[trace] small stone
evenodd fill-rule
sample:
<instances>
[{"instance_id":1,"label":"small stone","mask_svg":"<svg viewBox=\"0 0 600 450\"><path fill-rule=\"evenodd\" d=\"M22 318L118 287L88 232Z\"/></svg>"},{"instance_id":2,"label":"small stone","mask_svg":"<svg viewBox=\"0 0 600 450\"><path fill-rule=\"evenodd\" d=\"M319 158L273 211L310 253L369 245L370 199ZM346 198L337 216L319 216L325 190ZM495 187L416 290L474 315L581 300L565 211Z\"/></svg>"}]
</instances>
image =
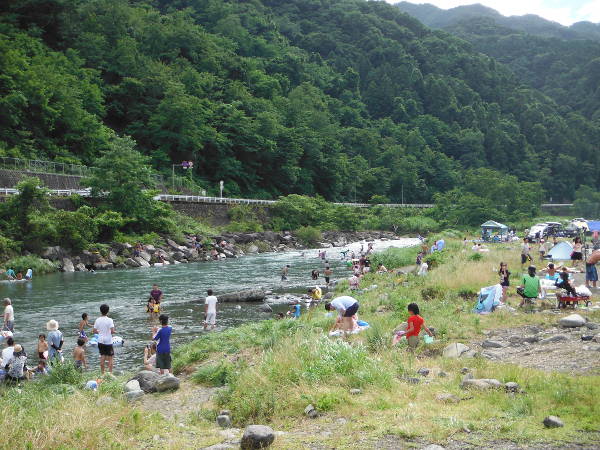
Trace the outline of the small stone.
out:
<instances>
[{"instance_id":1,"label":"small stone","mask_svg":"<svg viewBox=\"0 0 600 450\"><path fill-rule=\"evenodd\" d=\"M406 377L405 380L407 383L412 384L419 384L421 380L419 378L413 377Z\"/></svg>"},{"instance_id":2,"label":"small stone","mask_svg":"<svg viewBox=\"0 0 600 450\"><path fill-rule=\"evenodd\" d=\"M571 315L564 317L559 320L559 326L566 328L574 328L584 326L587 320L578 314L571 314Z\"/></svg>"},{"instance_id":3,"label":"small stone","mask_svg":"<svg viewBox=\"0 0 600 450\"><path fill-rule=\"evenodd\" d=\"M429 375L430 371L428 368L421 368L416 372L420 375L425 377Z\"/></svg>"},{"instance_id":4,"label":"small stone","mask_svg":"<svg viewBox=\"0 0 600 450\"><path fill-rule=\"evenodd\" d=\"M146 394L143 393L145 392L140 389L141 390L127 392L126 391L125 396L128 402L132 402L136 401L140 399Z\"/></svg>"},{"instance_id":5,"label":"small stone","mask_svg":"<svg viewBox=\"0 0 600 450\"><path fill-rule=\"evenodd\" d=\"M467 367L462 367L460 371L463 375L468 373L472 370L471 369Z\"/></svg>"},{"instance_id":6,"label":"small stone","mask_svg":"<svg viewBox=\"0 0 600 450\"><path fill-rule=\"evenodd\" d=\"M308 417L312 419L318 417L318 412L311 403L304 409L304 414Z\"/></svg>"},{"instance_id":7,"label":"small stone","mask_svg":"<svg viewBox=\"0 0 600 450\"><path fill-rule=\"evenodd\" d=\"M555 416L547 416L543 421L544 426L547 428L555 428L562 427L565 425L564 424L561 419Z\"/></svg>"},{"instance_id":8,"label":"small stone","mask_svg":"<svg viewBox=\"0 0 600 450\"><path fill-rule=\"evenodd\" d=\"M520 388L519 384L515 382L507 382L504 386L507 392L518 392Z\"/></svg>"},{"instance_id":9,"label":"small stone","mask_svg":"<svg viewBox=\"0 0 600 450\"><path fill-rule=\"evenodd\" d=\"M262 425L249 425L245 430L241 442L241 450L251 450L269 447L275 441L275 435L273 431L270 427Z\"/></svg>"},{"instance_id":10,"label":"small stone","mask_svg":"<svg viewBox=\"0 0 600 450\"><path fill-rule=\"evenodd\" d=\"M461 354L461 358L474 358L480 354L474 350L470 349L465 352Z\"/></svg>"},{"instance_id":11,"label":"small stone","mask_svg":"<svg viewBox=\"0 0 600 450\"><path fill-rule=\"evenodd\" d=\"M469 350L469 347L461 343L452 343L445 347L443 351L443 356L447 358L459 358L461 355Z\"/></svg>"},{"instance_id":12,"label":"small stone","mask_svg":"<svg viewBox=\"0 0 600 450\"><path fill-rule=\"evenodd\" d=\"M141 390L140 384L138 380L133 379L124 384L124 392L132 392Z\"/></svg>"},{"instance_id":13,"label":"small stone","mask_svg":"<svg viewBox=\"0 0 600 450\"><path fill-rule=\"evenodd\" d=\"M155 385L157 392L163 392L169 390L174 390L179 389L180 383L179 379L171 374L161 375L157 381Z\"/></svg>"},{"instance_id":14,"label":"small stone","mask_svg":"<svg viewBox=\"0 0 600 450\"><path fill-rule=\"evenodd\" d=\"M231 420L229 416L227 415L218 415L216 419L217 424L222 428L229 428L231 425Z\"/></svg>"},{"instance_id":15,"label":"small stone","mask_svg":"<svg viewBox=\"0 0 600 450\"><path fill-rule=\"evenodd\" d=\"M593 340L595 336L593 335L582 335L581 338L582 341L591 341Z\"/></svg>"},{"instance_id":16,"label":"small stone","mask_svg":"<svg viewBox=\"0 0 600 450\"><path fill-rule=\"evenodd\" d=\"M349 391L351 395L358 395L362 394L362 390L357 388L353 388L355 389L350 389L350 391Z\"/></svg>"},{"instance_id":17,"label":"small stone","mask_svg":"<svg viewBox=\"0 0 600 450\"><path fill-rule=\"evenodd\" d=\"M231 415L230 410L221 410L218 415L232 416Z\"/></svg>"},{"instance_id":18,"label":"small stone","mask_svg":"<svg viewBox=\"0 0 600 450\"><path fill-rule=\"evenodd\" d=\"M337 418L339 419L335 419L337 420L335 421L337 425L344 425L348 422L347 419L343 418Z\"/></svg>"},{"instance_id":19,"label":"small stone","mask_svg":"<svg viewBox=\"0 0 600 450\"><path fill-rule=\"evenodd\" d=\"M447 377L449 375L446 372L442 371L441 371L438 373L438 377L443 378Z\"/></svg>"},{"instance_id":20,"label":"small stone","mask_svg":"<svg viewBox=\"0 0 600 450\"><path fill-rule=\"evenodd\" d=\"M585 325L585 327L591 330L599 329L600 328L600 324L595 323L591 322L586 322Z\"/></svg>"},{"instance_id":21,"label":"small stone","mask_svg":"<svg viewBox=\"0 0 600 450\"><path fill-rule=\"evenodd\" d=\"M467 372L466 373L462 379L463 382L467 380L471 380L474 379L473 373Z\"/></svg>"},{"instance_id":22,"label":"small stone","mask_svg":"<svg viewBox=\"0 0 600 450\"><path fill-rule=\"evenodd\" d=\"M437 395L436 396L436 400L446 403L458 403L460 402L460 398L452 394L446 393L442 393Z\"/></svg>"},{"instance_id":23,"label":"small stone","mask_svg":"<svg viewBox=\"0 0 600 450\"><path fill-rule=\"evenodd\" d=\"M560 342L569 340L569 337L565 335L560 334L558 335L551 336L540 341L540 344L546 344Z\"/></svg>"},{"instance_id":24,"label":"small stone","mask_svg":"<svg viewBox=\"0 0 600 450\"><path fill-rule=\"evenodd\" d=\"M492 379L469 379L467 380L463 380L461 384L461 388L466 389L472 388L480 390L486 390L494 388L501 387L502 385L498 380Z\"/></svg>"},{"instance_id":25,"label":"small stone","mask_svg":"<svg viewBox=\"0 0 600 450\"><path fill-rule=\"evenodd\" d=\"M485 348L503 348L504 346L503 344L497 341L489 340L485 340L484 342L483 340L482 347Z\"/></svg>"}]
</instances>

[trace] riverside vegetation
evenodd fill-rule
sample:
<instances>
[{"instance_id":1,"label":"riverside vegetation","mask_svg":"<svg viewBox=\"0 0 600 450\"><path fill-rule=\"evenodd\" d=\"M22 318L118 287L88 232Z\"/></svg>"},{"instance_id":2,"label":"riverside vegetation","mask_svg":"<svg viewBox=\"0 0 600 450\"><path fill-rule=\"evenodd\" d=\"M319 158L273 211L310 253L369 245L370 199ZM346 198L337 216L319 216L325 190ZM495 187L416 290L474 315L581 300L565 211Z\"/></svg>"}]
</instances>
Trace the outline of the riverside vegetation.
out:
<instances>
[{"instance_id":1,"label":"riverside vegetation","mask_svg":"<svg viewBox=\"0 0 600 450\"><path fill-rule=\"evenodd\" d=\"M0 412L6 438L25 446L106 448L116 446L153 448L202 447L226 440L214 423L218 410L229 409L235 426L264 422L281 432L276 439L276 448L304 448L309 445L354 448L375 448L402 444L453 443L462 446L483 447L580 443L591 445L597 441L600 413L596 400L600 394L598 367L584 375L527 368L525 355L520 366L477 357L470 359L446 359L440 353L448 343L461 342L469 345L484 338L486 330L535 326L545 330L554 325L561 314L532 314L498 311L485 317L471 314L478 288L497 282L496 270L500 260L508 261L514 287L518 278L518 248L509 244L493 246L491 252L477 259L456 240L451 240L427 277L389 274L369 274L362 283L378 285L357 295L361 303L360 317L371 324L371 329L346 339L330 338L325 334L332 322L320 308L309 311L298 320L270 320L206 335L174 350L174 370L186 379L183 383L187 393L219 386L209 402L179 408L171 400L176 394L158 394L153 411L122 399L123 378L101 384L98 393L82 390L83 376L66 368L48 378L16 388L3 387L0 393ZM394 349L390 345L393 330L406 318L406 304L417 301L428 326L436 328L437 340L411 355L404 345ZM464 390L459 387L464 366L477 377L518 383L521 390L513 394L502 389ZM395 250L376 256L389 263L403 264L415 257L417 249ZM561 428L543 428L542 419L549 415L559 416L566 425ZM169 411L170 420L161 419L158 412L163 401L176 411ZM302 411L311 403L320 415L314 419L307 418ZM599 311L579 312L593 322L600 321ZM335 294L347 292L347 283L341 281ZM417 374L422 367L431 370L426 378ZM351 394L351 389L360 389L358 395ZM443 370L448 376L437 376Z\"/></svg>"}]
</instances>

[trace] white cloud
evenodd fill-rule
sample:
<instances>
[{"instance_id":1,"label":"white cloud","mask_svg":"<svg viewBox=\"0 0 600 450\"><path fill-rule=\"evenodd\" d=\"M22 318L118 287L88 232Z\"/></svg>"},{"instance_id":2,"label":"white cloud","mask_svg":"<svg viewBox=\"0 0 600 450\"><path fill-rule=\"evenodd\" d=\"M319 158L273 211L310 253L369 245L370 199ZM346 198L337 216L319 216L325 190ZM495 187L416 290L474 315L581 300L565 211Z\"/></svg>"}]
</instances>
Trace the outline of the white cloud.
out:
<instances>
[{"instance_id":1,"label":"white cloud","mask_svg":"<svg viewBox=\"0 0 600 450\"><path fill-rule=\"evenodd\" d=\"M600 0L504 0L500 1L494 0L407 0L416 3L430 3L443 9L447 9L462 5L467 5L475 3L480 3L496 10L505 16L516 15L535 14L552 21L558 22L564 25L569 25L577 21L586 20L594 22L600 22ZM394 3L400 0L387 0Z\"/></svg>"}]
</instances>

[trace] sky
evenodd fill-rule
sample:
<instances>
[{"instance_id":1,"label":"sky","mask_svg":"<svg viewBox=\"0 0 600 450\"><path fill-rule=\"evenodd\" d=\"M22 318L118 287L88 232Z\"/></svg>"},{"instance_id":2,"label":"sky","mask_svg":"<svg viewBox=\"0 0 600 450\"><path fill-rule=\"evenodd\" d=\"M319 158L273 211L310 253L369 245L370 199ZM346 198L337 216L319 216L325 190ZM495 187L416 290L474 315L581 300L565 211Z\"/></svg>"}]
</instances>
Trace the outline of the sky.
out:
<instances>
[{"instance_id":1,"label":"sky","mask_svg":"<svg viewBox=\"0 0 600 450\"><path fill-rule=\"evenodd\" d=\"M579 21L588 21L596 23L600 23L600 0L483 0L406 0L413 3L429 3L443 9L449 9L458 6L479 3L492 8L507 16L514 15L535 14L549 20L555 21L567 26ZM387 0L391 3L396 3L396 0Z\"/></svg>"}]
</instances>

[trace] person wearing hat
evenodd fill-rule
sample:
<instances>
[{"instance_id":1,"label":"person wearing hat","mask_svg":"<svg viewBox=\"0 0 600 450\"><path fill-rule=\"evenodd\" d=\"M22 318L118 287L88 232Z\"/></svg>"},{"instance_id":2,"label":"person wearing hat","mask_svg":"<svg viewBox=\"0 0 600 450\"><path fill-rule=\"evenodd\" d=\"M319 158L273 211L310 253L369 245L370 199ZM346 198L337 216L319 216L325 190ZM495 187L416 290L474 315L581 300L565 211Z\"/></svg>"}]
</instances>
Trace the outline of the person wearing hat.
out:
<instances>
[{"instance_id":1,"label":"person wearing hat","mask_svg":"<svg viewBox=\"0 0 600 450\"><path fill-rule=\"evenodd\" d=\"M15 343L13 355L8 361L4 363L7 371L6 380L9 381L21 381L25 379L25 364L27 359L27 355L21 345Z\"/></svg>"},{"instance_id":2,"label":"person wearing hat","mask_svg":"<svg viewBox=\"0 0 600 450\"><path fill-rule=\"evenodd\" d=\"M59 328L59 323L55 320L51 320L47 322L46 327L49 332L47 336L47 341L49 346L48 353L48 360L51 364L53 362L53 358L57 357L60 360L62 360L62 346L64 342L63 335Z\"/></svg>"}]
</instances>

